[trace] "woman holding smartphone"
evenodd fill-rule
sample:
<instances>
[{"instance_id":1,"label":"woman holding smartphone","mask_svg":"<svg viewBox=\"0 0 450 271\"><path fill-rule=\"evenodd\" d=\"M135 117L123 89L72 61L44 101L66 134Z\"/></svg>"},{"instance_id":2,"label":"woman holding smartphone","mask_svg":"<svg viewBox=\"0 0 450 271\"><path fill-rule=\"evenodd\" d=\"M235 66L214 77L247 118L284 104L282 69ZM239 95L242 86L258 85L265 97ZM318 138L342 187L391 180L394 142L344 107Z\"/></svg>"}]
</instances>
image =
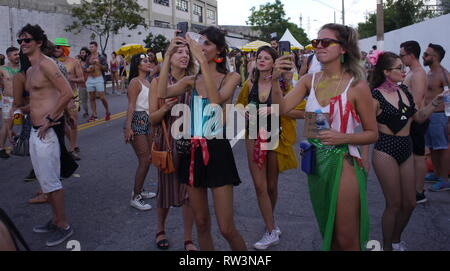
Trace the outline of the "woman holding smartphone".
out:
<instances>
[{"instance_id":1,"label":"woman holding smartphone","mask_svg":"<svg viewBox=\"0 0 450 271\"><path fill-rule=\"evenodd\" d=\"M281 129L274 131L277 127L271 127L271 117L279 117L270 115L270 107L272 104L272 93L273 83L271 77L275 62L278 57L278 53L272 48L268 46L264 46L259 48L256 54L256 66L253 76L243 84L237 103L246 106L250 104L254 104L260 112L257 119L257 134L262 130L279 133L279 139L278 146L275 150L261 151L262 137L258 134L257 139L251 139L247 137L246 144L249 167L253 180L260 210L266 226L266 230L261 240L253 244L256 249L263 250L277 244L281 235L281 229L276 225L274 214L278 196L278 179L279 173L291 169L298 167L298 162L292 146L296 140L296 123L295 119L303 117L302 113L305 103L303 102L290 112L280 118ZM284 77L281 81L282 89L284 94L288 93L292 88L289 80ZM260 123L264 118L268 119L266 128ZM247 132L251 126L248 123Z\"/></svg>"},{"instance_id":2,"label":"woman holding smartphone","mask_svg":"<svg viewBox=\"0 0 450 271\"><path fill-rule=\"evenodd\" d=\"M240 184L240 180L229 141L222 137L225 130L221 118L217 118L217 110L231 102L235 90L240 80L240 76L236 73L228 73L226 67L226 55L228 47L225 40L225 35L218 28L210 27L200 33L201 37L199 43L186 36L187 40L177 37L172 41L165 58L158 84L158 93L161 98L176 97L190 91L187 103L190 107L191 117L191 127L189 143L185 153L180 155L180 162L178 168L179 181L183 184L187 184L190 203L194 211L194 216L201 250L215 250L211 233L211 219L208 204L208 188L210 188L213 196L217 220L221 234L228 242L232 250L246 250L246 246L242 237L236 229L234 221L233 196L233 187ZM200 64L201 73L195 76L185 77L174 85L167 87L169 76L170 58L176 51L178 47L183 47L187 42L192 54ZM215 129L209 130L205 125L213 120Z\"/></svg>"},{"instance_id":3,"label":"woman holding smartphone","mask_svg":"<svg viewBox=\"0 0 450 271\"><path fill-rule=\"evenodd\" d=\"M365 250L369 235L369 220L366 193L366 186L367 176L363 166L368 164L368 149L363 153L355 146L372 144L377 140L378 132L371 93L366 81L363 68L359 65L360 53L357 32L350 27L336 24L327 24L321 28L318 39L312 41L318 59L323 66L323 71L316 74L303 76L293 91L284 97L277 81L279 76L292 68L292 62L288 61L288 57L283 57L277 60L272 79L274 80L273 103L280 105L280 114L287 113L308 95L306 108L305 127L316 126L315 132L320 128L318 119L329 113L328 125L331 129L319 130L318 134L310 133L308 141L316 148L315 158L316 162L313 174L308 175L308 181L311 200L323 239L322 250ZM355 128L362 124L363 132L355 134Z\"/></svg>"}]
</instances>

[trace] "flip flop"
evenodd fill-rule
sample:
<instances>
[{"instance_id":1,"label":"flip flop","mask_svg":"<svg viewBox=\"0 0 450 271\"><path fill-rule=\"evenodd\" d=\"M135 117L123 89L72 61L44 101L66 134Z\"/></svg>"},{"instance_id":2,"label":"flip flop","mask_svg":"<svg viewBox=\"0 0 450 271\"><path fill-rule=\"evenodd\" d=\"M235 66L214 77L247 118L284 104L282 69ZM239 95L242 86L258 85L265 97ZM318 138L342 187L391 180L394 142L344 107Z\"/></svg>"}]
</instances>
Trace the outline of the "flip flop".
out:
<instances>
[{"instance_id":1,"label":"flip flop","mask_svg":"<svg viewBox=\"0 0 450 271\"><path fill-rule=\"evenodd\" d=\"M197 248L193 250L191 249L192 250L187 249L188 244L189 245L193 245L192 246L196 247L194 243L190 240L188 240L184 242L184 247L185 251L198 251L198 250Z\"/></svg>"},{"instance_id":2,"label":"flip flop","mask_svg":"<svg viewBox=\"0 0 450 271\"><path fill-rule=\"evenodd\" d=\"M43 194L41 194L37 195L37 196L33 198L28 201L29 204L41 204L46 203L48 202L48 198L47 195Z\"/></svg>"},{"instance_id":3,"label":"flip flop","mask_svg":"<svg viewBox=\"0 0 450 271\"><path fill-rule=\"evenodd\" d=\"M165 238L161 240L156 242L157 247L162 250L167 250L169 247L169 243L167 239ZM161 231L156 234L155 239L157 240L158 237L162 235L165 235L165 231Z\"/></svg>"}]
</instances>

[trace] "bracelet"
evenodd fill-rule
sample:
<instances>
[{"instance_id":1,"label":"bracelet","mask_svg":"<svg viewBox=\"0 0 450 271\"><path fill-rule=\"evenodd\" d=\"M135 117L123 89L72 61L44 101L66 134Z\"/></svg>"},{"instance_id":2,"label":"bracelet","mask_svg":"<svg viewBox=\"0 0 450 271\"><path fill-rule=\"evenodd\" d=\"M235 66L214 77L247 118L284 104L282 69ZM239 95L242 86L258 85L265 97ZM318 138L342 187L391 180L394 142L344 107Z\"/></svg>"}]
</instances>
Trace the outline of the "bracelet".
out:
<instances>
[{"instance_id":1,"label":"bracelet","mask_svg":"<svg viewBox=\"0 0 450 271\"><path fill-rule=\"evenodd\" d=\"M55 123L55 122L50 116L49 114L46 118L50 123Z\"/></svg>"},{"instance_id":2,"label":"bracelet","mask_svg":"<svg viewBox=\"0 0 450 271\"><path fill-rule=\"evenodd\" d=\"M435 99L433 102L432 100L432 104L434 107L438 107L439 105L439 103L436 104L435 101L436 103Z\"/></svg>"}]
</instances>

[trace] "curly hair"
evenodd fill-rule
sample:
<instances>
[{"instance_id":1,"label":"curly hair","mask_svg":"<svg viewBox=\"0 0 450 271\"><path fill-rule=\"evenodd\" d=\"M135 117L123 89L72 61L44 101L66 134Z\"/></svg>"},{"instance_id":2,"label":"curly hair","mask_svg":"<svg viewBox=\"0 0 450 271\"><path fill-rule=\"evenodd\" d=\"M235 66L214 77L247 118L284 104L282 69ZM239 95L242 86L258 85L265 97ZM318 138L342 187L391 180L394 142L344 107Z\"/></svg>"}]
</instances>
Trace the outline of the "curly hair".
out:
<instances>
[{"instance_id":1,"label":"curly hair","mask_svg":"<svg viewBox=\"0 0 450 271\"><path fill-rule=\"evenodd\" d=\"M28 24L22 28L19 32L18 35L19 37L26 33L32 36L33 40L37 42L41 42L42 43L41 48L41 50L44 50L48 45L48 40L47 36L44 31L39 25L34 25Z\"/></svg>"}]
</instances>

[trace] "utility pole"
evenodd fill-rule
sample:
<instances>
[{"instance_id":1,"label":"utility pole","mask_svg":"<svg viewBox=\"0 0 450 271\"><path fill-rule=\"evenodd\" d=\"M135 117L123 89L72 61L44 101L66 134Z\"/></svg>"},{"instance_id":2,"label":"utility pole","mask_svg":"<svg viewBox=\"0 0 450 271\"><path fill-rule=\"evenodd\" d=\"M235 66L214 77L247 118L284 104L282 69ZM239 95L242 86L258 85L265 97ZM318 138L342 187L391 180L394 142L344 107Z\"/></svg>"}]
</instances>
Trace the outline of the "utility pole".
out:
<instances>
[{"instance_id":1,"label":"utility pole","mask_svg":"<svg viewBox=\"0 0 450 271\"><path fill-rule=\"evenodd\" d=\"M344 0L342 0L342 24L345 25L345 5Z\"/></svg>"},{"instance_id":2,"label":"utility pole","mask_svg":"<svg viewBox=\"0 0 450 271\"><path fill-rule=\"evenodd\" d=\"M14 46L14 33L13 20L12 5L11 0L8 0L8 4L9 18L9 24L10 38L11 46Z\"/></svg>"},{"instance_id":3,"label":"utility pole","mask_svg":"<svg viewBox=\"0 0 450 271\"><path fill-rule=\"evenodd\" d=\"M384 17L383 4L383 0L377 0L377 49L379 50L383 50L384 48Z\"/></svg>"}]
</instances>

